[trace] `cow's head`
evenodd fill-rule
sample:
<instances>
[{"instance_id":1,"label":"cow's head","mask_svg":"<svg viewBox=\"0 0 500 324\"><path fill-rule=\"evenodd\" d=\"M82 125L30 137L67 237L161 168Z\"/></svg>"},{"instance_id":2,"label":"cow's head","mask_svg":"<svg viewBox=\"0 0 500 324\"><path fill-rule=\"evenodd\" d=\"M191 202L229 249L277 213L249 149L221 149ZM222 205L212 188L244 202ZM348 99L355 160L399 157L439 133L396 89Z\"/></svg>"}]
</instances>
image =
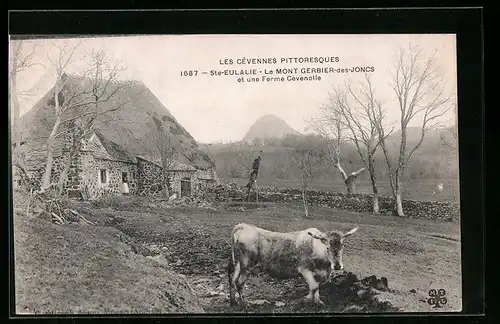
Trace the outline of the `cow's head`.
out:
<instances>
[{"instance_id":1,"label":"cow's head","mask_svg":"<svg viewBox=\"0 0 500 324\"><path fill-rule=\"evenodd\" d=\"M321 233L320 235L316 235L310 232L307 233L314 238L319 240L326 245L329 261L331 262L332 270L342 270L343 268L342 256L343 244L344 238L348 237L357 231L359 227L357 227L345 233L337 231L333 231L325 233Z\"/></svg>"}]
</instances>

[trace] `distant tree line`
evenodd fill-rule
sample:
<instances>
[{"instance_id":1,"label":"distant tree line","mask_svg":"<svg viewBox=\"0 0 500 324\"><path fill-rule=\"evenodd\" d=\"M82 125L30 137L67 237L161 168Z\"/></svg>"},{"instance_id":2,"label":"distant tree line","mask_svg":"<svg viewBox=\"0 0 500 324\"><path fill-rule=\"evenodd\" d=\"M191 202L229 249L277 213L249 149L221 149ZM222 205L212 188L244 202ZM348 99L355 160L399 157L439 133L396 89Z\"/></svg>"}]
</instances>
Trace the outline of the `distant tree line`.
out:
<instances>
[{"instance_id":1,"label":"distant tree line","mask_svg":"<svg viewBox=\"0 0 500 324\"><path fill-rule=\"evenodd\" d=\"M381 179L388 180L394 200L393 213L398 216L405 217L402 202L403 184L410 180L437 178L458 178L458 172L456 127L452 127L452 139L451 143L439 137L437 142L429 135L443 128L443 116L457 107L452 94L447 87L434 54L429 56L421 48L410 45L394 52L393 65L389 72L391 77L384 86L392 98L379 97L369 73L355 83L349 80L342 84L337 84L328 95L328 102L321 107L321 115L308 121L308 125L315 135L303 136L288 136L283 139L255 139L251 142L230 144L226 153L215 158L223 174L233 177L246 175L245 166L253 153L252 147L266 146L274 148L269 150L273 154L263 154L261 177L280 179L286 178L300 180L305 213L307 218L307 190L312 181L319 179L333 181L342 179L348 194L356 193L356 184L359 179L368 178L372 189L373 214L379 213L378 186ZM397 123L393 126L387 116L388 107L399 115ZM430 138L427 153L422 150L424 142ZM419 123L416 135L410 125Z\"/></svg>"},{"instance_id":2,"label":"distant tree line","mask_svg":"<svg viewBox=\"0 0 500 324\"><path fill-rule=\"evenodd\" d=\"M331 165L330 159L326 155L326 144L321 137L314 135L299 136L289 135L284 138L262 139L259 144L242 142L227 144L215 151L209 153L216 163L217 171L220 177L231 178L247 178L252 159L256 157L259 151L264 149L263 158L258 176L271 179L282 180L300 180L300 171L291 161L287 152L294 149L307 147L316 142L317 148L322 154L315 164L316 171L313 176L313 180L326 181L340 181L341 177ZM406 168L404 174L405 179L412 180L441 179L453 179L458 177L458 163L456 153L445 146L436 143L425 147L418 151L413 159ZM350 168L358 170L364 166L353 146L349 144L342 145L344 163ZM375 172L378 178L383 179L387 176L387 171L384 165L384 158L380 151L375 156ZM361 174L358 179L365 181L369 180L369 174ZM395 146L391 150L396 150Z\"/></svg>"}]
</instances>

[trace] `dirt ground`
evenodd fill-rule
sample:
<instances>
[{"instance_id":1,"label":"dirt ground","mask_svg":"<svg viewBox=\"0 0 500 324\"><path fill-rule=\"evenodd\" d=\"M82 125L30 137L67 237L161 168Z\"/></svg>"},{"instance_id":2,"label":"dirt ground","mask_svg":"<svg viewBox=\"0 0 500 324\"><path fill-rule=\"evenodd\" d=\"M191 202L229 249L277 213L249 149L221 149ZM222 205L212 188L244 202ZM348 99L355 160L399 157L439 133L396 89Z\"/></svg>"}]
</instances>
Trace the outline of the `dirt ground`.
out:
<instances>
[{"instance_id":1,"label":"dirt ground","mask_svg":"<svg viewBox=\"0 0 500 324\"><path fill-rule=\"evenodd\" d=\"M90 220L97 223L97 228L115 228L129 238L127 243L134 250L148 259L163 260L173 272L184 275L204 311L208 313L235 313L239 312L260 313L333 312L339 313L378 312L402 312L461 311L461 273L459 224L452 222L436 222L348 212L321 208L311 208L312 219L305 219L299 206L269 204L252 204L216 209L173 208L167 209L136 199L128 199L109 204L91 203L78 203L74 206ZM244 291L250 304L247 308L229 305L226 267L230 252L229 240L232 227L240 222L250 223L274 231L292 231L312 227L325 231L336 229L347 231L355 226L360 226L358 232L345 242L344 259L345 273L340 273L328 283L320 287L321 298L326 304L322 307L315 307L301 301L307 293L307 285L300 279L278 281L261 274L250 277L246 284ZM438 309L428 304L429 289L445 289L447 303ZM388 291L378 290L362 280L371 276L387 278ZM197 312L194 308L186 311Z\"/></svg>"}]
</instances>

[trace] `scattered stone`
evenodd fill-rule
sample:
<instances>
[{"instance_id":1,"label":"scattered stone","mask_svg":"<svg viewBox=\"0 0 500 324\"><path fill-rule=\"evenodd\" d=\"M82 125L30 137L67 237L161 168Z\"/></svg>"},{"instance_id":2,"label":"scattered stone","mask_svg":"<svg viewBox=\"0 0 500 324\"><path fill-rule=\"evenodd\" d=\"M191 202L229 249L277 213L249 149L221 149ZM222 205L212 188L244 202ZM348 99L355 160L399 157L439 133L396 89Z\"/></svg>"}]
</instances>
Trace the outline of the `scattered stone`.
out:
<instances>
[{"instance_id":1,"label":"scattered stone","mask_svg":"<svg viewBox=\"0 0 500 324\"><path fill-rule=\"evenodd\" d=\"M150 246L149 245L149 250L151 253L156 255L161 253L161 251L159 247L155 244Z\"/></svg>"},{"instance_id":2,"label":"scattered stone","mask_svg":"<svg viewBox=\"0 0 500 324\"><path fill-rule=\"evenodd\" d=\"M209 282L210 280L211 279L202 278L200 279L198 279L192 282L193 285L195 285L199 284L203 282Z\"/></svg>"},{"instance_id":3,"label":"scattered stone","mask_svg":"<svg viewBox=\"0 0 500 324\"><path fill-rule=\"evenodd\" d=\"M367 295L367 291L363 289L359 290L357 293L357 295L359 298L363 298Z\"/></svg>"},{"instance_id":4,"label":"scattered stone","mask_svg":"<svg viewBox=\"0 0 500 324\"><path fill-rule=\"evenodd\" d=\"M266 300L258 299L259 300L248 301L248 304L261 306L262 305L266 304L270 304L270 302Z\"/></svg>"},{"instance_id":5,"label":"scattered stone","mask_svg":"<svg viewBox=\"0 0 500 324\"><path fill-rule=\"evenodd\" d=\"M146 258L153 260L157 262L161 265L164 266L168 266L168 262L163 255L159 254L158 255L152 256L146 256Z\"/></svg>"},{"instance_id":6,"label":"scattered stone","mask_svg":"<svg viewBox=\"0 0 500 324\"><path fill-rule=\"evenodd\" d=\"M280 301L276 301L275 303L275 307L281 307L285 306L285 303Z\"/></svg>"},{"instance_id":7,"label":"scattered stone","mask_svg":"<svg viewBox=\"0 0 500 324\"><path fill-rule=\"evenodd\" d=\"M388 286L388 282L386 277L381 277L381 279L379 279L374 275L372 275L372 276L364 278L361 282L365 285L370 286L378 290L384 291L388 291L389 290Z\"/></svg>"},{"instance_id":8,"label":"scattered stone","mask_svg":"<svg viewBox=\"0 0 500 324\"><path fill-rule=\"evenodd\" d=\"M365 307L364 306L356 305L350 305L341 311L343 312L356 313L360 313L364 311L365 309Z\"/></svg>"},{"instance_id":9,"label":"scattered stone","mask_svg":"<svg viewBox=\"0 0 500 324\"><path fill-rule=\"evenodd\" d=\"M410 292L412 293L416 293L416 290L415 289L411 289Z\"/></svg>"},{"instance_id":10,"label":"scattered stone","mask_svg":"<svg viewBox=\"0 0 500 324\"><path fill-rule=\"evenodd\" d=\"M222 293L215 291L209 291L206 296L209 297L213 297L222 295L220 294Z\"/></svg>"}]
</instances>

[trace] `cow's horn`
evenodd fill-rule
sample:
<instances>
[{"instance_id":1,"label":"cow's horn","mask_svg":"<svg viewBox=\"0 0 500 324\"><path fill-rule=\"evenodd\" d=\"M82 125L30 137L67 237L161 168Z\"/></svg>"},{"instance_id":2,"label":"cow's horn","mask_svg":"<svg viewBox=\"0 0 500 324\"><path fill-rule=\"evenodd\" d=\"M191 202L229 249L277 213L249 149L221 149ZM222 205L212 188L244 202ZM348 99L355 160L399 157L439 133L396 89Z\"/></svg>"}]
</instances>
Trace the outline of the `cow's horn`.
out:
<instances>
[{"instance_id":1,"label":"cow's horn","mask_svg":"<svg viewBox=\"0 0 500 324\"><path fill-rule=\"evenodd\" d=\"M344 234L343 233L343 237L346 237L351 235L357 231L358 229L358 227L355 228Z\"/></svg>"},{"instance_id":2,"label":"cow's horn","mask_svg":"<svg viewBox=\"0 0 500 324\"><path fill-rule=\"evenodd\" d=\"M308 236L309 235L314 238L316 239L320 239L321 238L316 235L310 232L308 232Z\"/></svg>"}]
</instances>

